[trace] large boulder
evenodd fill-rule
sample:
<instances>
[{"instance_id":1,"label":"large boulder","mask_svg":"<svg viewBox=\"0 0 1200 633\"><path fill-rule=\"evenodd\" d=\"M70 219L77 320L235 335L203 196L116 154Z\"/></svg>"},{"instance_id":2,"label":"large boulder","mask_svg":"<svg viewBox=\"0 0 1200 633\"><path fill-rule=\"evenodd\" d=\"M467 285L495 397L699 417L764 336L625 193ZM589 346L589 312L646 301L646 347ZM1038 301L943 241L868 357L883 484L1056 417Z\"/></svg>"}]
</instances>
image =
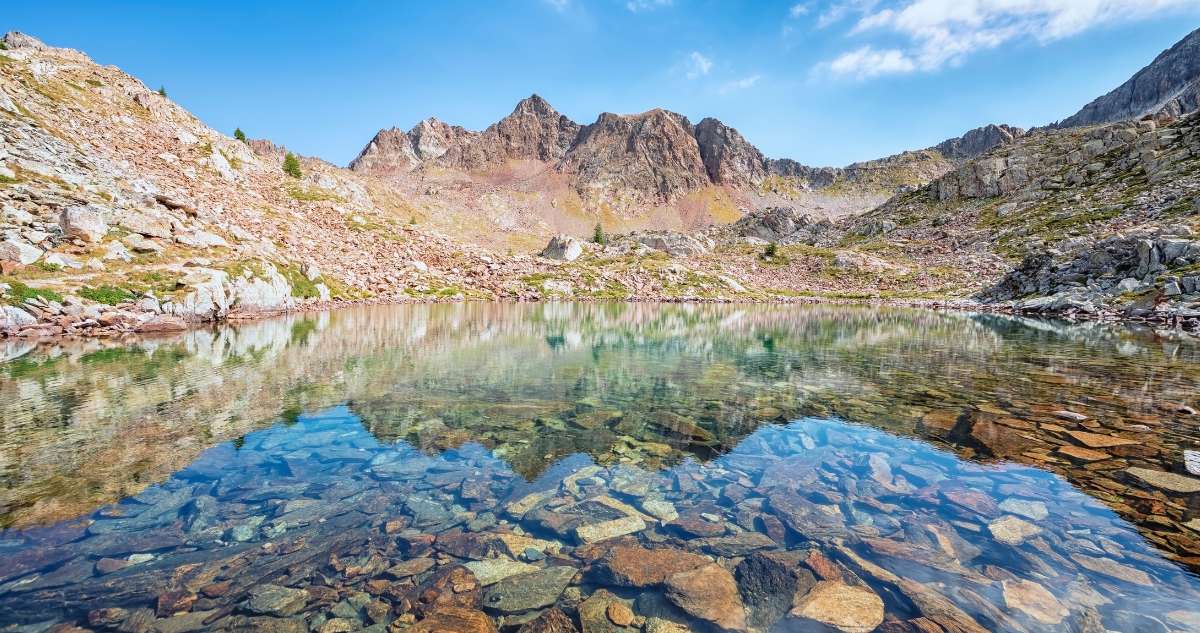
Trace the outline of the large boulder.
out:
<instances>
[{"instance_id":1,"label":"large boulder","mask_svg":"<svg viewBox=\"0 0 1200 633\"><path fill-rule=\"evenodd\" d=\"M17 262L23 265L27 265L35 262L42 256L43 251L35 246L17 238L11 237L0 242L0 261L8 261Z\"/></svg>"},{"instance_id":2,"label":"large boulder","mask_svg":"<svg viewBox=\"0 0 1200 633\"><path fill-rule=\"evenodd\" d=\"M102 240L109 228L105 218L105 210L95 205L70 206L60 213L59 224L64 234L69 238L77 238L87 242L98 242Z\"/></svg>"},{"instance_id":3,"label":"large boulder","mask_svg":"<svg viewBox=\"0 0 1200 633\"><path fill-rule=\"evenodd\" d=\"M582 253L583 247L579 239L566 235L555 235L549 242L540 254L542 257L560 261L572 261L578 258Z\"/></svg>"}]
</instances>

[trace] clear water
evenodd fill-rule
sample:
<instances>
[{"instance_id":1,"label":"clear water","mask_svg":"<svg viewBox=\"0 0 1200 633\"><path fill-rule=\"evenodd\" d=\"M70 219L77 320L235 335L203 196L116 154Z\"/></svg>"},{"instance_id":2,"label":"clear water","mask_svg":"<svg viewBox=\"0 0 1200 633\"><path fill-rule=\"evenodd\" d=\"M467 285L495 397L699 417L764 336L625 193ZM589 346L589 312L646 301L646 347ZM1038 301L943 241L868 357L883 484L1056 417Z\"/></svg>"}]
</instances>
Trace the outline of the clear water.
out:
<instances>
[{"instance_id":1,"label":"clear water","mask_svg":"<svg viewBox=\"0 0 1200 633\"><path fill-rule=\"evenodd\" d=\"M97 630L488 630L549 630L554 609L584 631L751 630L1018 631L1200 631L1200 494L1184 453L1200 449L1200 345L1148 330L918 311L838 307L469 304L364 308L236 325L158 339L44 344L0 342L0 496L0 630L42 631L66 623Z\"/></svg>"}]
</instances>

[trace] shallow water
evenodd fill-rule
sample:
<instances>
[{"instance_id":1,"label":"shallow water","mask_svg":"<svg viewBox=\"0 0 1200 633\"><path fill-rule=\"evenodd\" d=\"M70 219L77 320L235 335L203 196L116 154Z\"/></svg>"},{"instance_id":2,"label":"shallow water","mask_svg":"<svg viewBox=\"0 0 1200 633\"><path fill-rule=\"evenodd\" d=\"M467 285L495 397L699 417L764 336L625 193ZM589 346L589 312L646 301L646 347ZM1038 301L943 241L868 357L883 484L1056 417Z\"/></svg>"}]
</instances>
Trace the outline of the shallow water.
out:
<instances>
[{"instance_id":1,"label":"shallow water","mask_svg":"<svg viewBox=\"0 0 1200 633\"><path fill-rule=\"evenodd\" d=\"M98 630L400 630L416 622L414 630L560 630L565 620L588 631L748 630L859 630L914 631L1194 631L1200 623L1200 481L1188 471L1184 452L1200 450L1200 344L1147 330L905 310L831 307L468 304L363 308L230 326L153 340L45 344L0 343L0 499L0 630L44 630L63 622Z\"/></svg>"}]
</instances>

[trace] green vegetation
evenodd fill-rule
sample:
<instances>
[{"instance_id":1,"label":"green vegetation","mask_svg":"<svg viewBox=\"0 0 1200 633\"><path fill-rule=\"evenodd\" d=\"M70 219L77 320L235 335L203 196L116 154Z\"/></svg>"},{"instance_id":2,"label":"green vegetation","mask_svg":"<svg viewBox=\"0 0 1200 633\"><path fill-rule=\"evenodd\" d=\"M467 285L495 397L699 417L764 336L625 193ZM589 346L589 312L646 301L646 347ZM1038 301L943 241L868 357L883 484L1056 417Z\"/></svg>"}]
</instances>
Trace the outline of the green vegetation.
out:
<instances>
[{"instance_id":1,"label":"green vegetation","mask_svg":"<svg viewBox=\"0 0 1200 633\"><path fill-rule=\"evenodd\" d=\"M607 237L602 227L601 223L597 222L594 227L592 241L597 244L602 245L607 244Z\"/></svg>"},{"instance_id":2,"label":"green vegetation","mask_svg":"<svg viewBox=\"0 0 1200 633\"><path fill-rule=\"evenodd\" d=\"M243 142L247 142L247 138L244 132L239 127L234 130L233 137L236 139Z\"/></svg>"},{"instance_id":3,"label":"green vegetation","mask_svg":"<svg viewBox=\"0 0 1200 633\"><path fill-rule=\"evenodd\" d=\"M120 287L105 285L106 286L93 287L85 286L79 289L77 293L80 297L103 304L110 305L115 305L133 300L137 297L129 290Z\"/></svg>"},{"instance_id":4,"label":"green vegetation","mask_svg":"<svg viewBox=\"0 0 1200 633\"><path fill-rule=\"evenodd\" d=\"M9 279L0 279L0 282L6 283L10 286L8 292L1 299L12 305L18 306L25 303L28 299L35 298L39 298L49 301L59 302L63 301L63 297L58 293L48 289L36 288L31 287L21 282Z\"/></svg>"},{"instance_id":5,"label":"green vegetation","mask_svg":"<svg viewBox=\"0 0 1200 633\"><path fill-rule=\"evenodd\" d=\"M166 97L168 96L165 87L160 85L160 87L157 92L158 92L161 96Z\"/></svg>"},{"instance_id":6,"label":"green vegetation","mask_svg":"<svg viewBox=\"0 0 1200 633\"><path fill-rule=\"evenodd\" d=\"M321 279L319 276L314 280L310 280L301 270L298 266L292 265L281 266L279 268L280 273L288 282L291 287L291 293L293 297L309 299L321 297L317 286Z\"/></svg>"},{"instance_id":7,"label":"green vegetation","mask_svg":"<svg viewBox=\"0 0 1200 633\"><path fill-rule=\"evenodd\" d=\"M38 269L45 272L57 272L61 271L63 266L42 260L35 263L33 266Z\"/></svg>"},{"instance_id":8,"label":"green vegetation","mask_svg":"<svg viewBox=\"0 0 1200 633\"><path fill-rule=\"evenodd\" d=\"M282 168L285 174L298 179L302 177L302 172L298 158L293 153L288 152L285 157Z\"/></svg>"}]
</instances>

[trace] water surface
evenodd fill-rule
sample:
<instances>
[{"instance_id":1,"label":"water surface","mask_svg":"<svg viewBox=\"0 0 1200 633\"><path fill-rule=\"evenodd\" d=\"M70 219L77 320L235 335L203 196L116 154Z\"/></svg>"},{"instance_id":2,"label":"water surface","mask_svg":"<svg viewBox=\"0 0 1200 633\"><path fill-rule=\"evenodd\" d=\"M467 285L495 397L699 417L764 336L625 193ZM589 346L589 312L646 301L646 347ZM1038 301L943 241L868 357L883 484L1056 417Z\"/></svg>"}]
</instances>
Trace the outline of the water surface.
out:
<instances>
[{"instance_id":1,"label":"water surface","mask_svg":"<svg viewBox=\"0 0 1200 633\"><path fill-rule=\"evenodd\" d=\"M99 630L340 630L421 628L554 630L554 609L586 631L675 630L821 630L817 621L846 630L1200 631L1200 482L1187 471L1185 451L1200 450L1200 345L1159 331L921 311L840 307L465 304L364 308L222 327L158 339L47 344L0 341L0 527L0 630L45 630L64 622Z\"/></svg>"}]
</instances>

